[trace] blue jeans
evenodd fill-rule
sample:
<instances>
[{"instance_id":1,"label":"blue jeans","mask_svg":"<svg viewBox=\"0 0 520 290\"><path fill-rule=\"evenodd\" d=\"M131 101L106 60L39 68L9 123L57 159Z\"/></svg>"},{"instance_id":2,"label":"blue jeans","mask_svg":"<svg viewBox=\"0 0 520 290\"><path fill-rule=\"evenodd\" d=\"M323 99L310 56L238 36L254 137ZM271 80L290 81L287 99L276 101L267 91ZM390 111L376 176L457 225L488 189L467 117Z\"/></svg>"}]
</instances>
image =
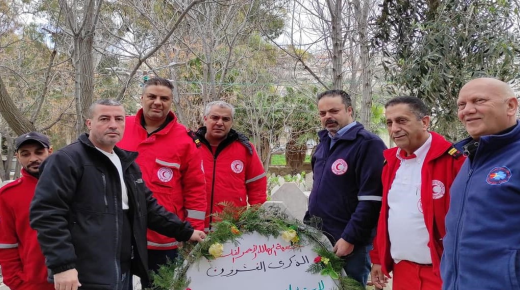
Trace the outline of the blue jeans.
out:
<instances>
[{"instance_id":1,"label":"blue jeans","mask_svg":"<svg viewBox=\"0 0 520 290\"><path fill-rule=\"evenodd\" d=\"M371 244L367 246L363 246L355 247L353 252L349 255L344 257L345 263L344 269L348 277L352 278L359 282L366 287L368 276L370 272L371 268L371 261L369 255L369 251L373 248Z\"/></svg>"}]
</instances>

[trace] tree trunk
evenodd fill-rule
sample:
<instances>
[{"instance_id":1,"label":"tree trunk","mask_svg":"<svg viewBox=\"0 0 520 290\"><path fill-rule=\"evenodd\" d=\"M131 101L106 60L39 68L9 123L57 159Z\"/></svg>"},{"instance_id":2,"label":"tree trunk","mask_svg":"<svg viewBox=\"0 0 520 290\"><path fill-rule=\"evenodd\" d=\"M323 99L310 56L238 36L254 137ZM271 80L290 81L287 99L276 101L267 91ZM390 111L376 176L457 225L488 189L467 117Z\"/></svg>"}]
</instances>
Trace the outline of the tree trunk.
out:
<instances>
[{"instance_id":1,"label":"tree trunk","mask_svg":"<svg viewBox=\"0 0 520 290\"><path fill-rule=\"evenodd\" d=\"M334 2L330 0L326 2L330 11L332 27L331 37L333 48L332 62L333 68L332 67L333 74L332 78L333 84L333 89L343 89L343 38L341 21L342 11L342 0L336 0L335 4Z\"/></svg>"},{"instance_id":2,"label":"tree trunk","mask_svg":"<svg viewBox=\"0 0 520 290\"><path fill-rule=\"evenodd\" d=\"M29 121L16 106L12 99L8 93L5 85L0 75L0 113L7 123L12 130L18 135L36 130L34 124Z\"/></svg>"},{"instance_id":3,"label":"tree trunk","mask_svg":"<svg viewBox=\"0 0 520 290\"><path fill-rule=\"evenodd\" d=\"M93 102L94 82L93 50L94 31L82 30L81 34L75 37L74 46L74 56L75 64L74 62L75 76L75 92L77 121L76 126L76 135L79 137L82 133L86 132L86 127L85 122L88 117L88 109Z\"/></svg>"},{"instance_id":4,"label":"tree trunk","mask_svg":"<svg viewBox=\"0 0 520 290\"><path fill-rule=\"evenodd\" d=\"M370 59L369 42L367 32L369 6L370 0L363 0L362 3L358 0L354 1L357 18L361 61L360 63L362 72L361 73L361 85L362 95L359 120L363 124L368 128L370 127L372 100L372 81Z\"/></svg>"}]
</instances>

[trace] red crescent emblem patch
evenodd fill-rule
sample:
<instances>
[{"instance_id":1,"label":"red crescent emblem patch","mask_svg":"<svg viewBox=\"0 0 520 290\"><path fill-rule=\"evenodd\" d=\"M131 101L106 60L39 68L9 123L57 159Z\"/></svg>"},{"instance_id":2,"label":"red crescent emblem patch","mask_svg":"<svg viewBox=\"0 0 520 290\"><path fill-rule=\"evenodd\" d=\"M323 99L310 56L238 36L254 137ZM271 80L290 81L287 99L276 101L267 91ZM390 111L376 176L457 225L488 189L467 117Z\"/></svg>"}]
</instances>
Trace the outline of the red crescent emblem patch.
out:
<instances>
[{"instance_id":1,"label":"red crescent emblem patch","mask_svg":"<svg viewBox=\"0 0 520 290\"><path fill-rule=\"evenodd\" d=\"M347 172L348 166L345 160L341 159L337 159L332 165L331 168L332 172L337 175L342 175Z\"/></svg>"}]
</instances>

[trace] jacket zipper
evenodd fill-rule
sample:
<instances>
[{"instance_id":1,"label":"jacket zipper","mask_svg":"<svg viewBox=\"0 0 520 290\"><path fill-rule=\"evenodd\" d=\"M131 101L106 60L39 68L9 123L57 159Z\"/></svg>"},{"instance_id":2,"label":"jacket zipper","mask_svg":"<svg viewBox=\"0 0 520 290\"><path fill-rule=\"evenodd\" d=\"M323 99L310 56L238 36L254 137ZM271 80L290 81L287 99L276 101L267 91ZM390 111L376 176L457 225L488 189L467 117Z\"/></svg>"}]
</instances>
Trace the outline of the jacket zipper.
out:
<instances>
[{"instance_id":1,"label":"jacket zipper","mask_svg":"<svg viewBox=\"0 0 520 290\"><path fill-rule=\"evenodd\" d=\"M107 189L106 178L104 173L102 173L102 178L104 193L105 212L107 213L108 211L108 206L107 193Z\"/></svg>"},{"instance_id":2,"label":"jacket zipper","mask_svg":"<svg viewBox=\"0 0 520 290\"><path fill-rule=\"evenodd\" d=\"M463 211L460 211L457 221L457 231L455 237L454 253L453 258L455 280L454 281L455 290L459 289L457 284L458 280L459 265L458 260L458 253L459 239L462 226L462 219ZM468 186L470 182L473 171L473 168L470 168L468 174L468 180L467 180L465 185L461 208L464 208L465 203L467 198Z\"/></svg>"},{"instance_id":3,"label":"jacket zipper","mask_svg":"<svg viewBox=\"0 0 520 290\"><path fill-rule=\"evenodd\" d=\"M114 194L114 200L116 211L115 217L116 235L116 242L115 240L116 247L116 255L114 260L114 264L116 275L116 285L118 290L120 285L122 276L120 267L120 263L117 258L117 255L121 252L120 248L118 248L120 244L119 230L119 214L120 212L124 214L122 209L122 205L120 201L119 203L117 198L118 194Z\"/></svg>"},{"instance_id":4,"label":"jacket zipper","mask_svg":"<svg viewBox=\"0 0 520 290\"><path fill-rule=\"evenodd\" d=\"M133 197L135 205L136 205L138 216L141 217L140 203L138 201L137 195L139 191L138 192L137 185L136 181L132 180L132 184L134 185L134 191L132 195L134 195L131 197Z\"/></svg>"},{"instance_id":5,"label":"jacket zipper","mask_svg":"<svg viewBox=\"0 0 520 290\"><path fill-rule=\"evenodd\" d=\"M213 217L213 209L214 191L215 184L216 166L217 157L218 156L214 155L213 173L212 180L211 199L211 200L209 216L210 220L209 219L208 232L210 228L211 230L211 226Z\"/></svg>"}]
</instances>

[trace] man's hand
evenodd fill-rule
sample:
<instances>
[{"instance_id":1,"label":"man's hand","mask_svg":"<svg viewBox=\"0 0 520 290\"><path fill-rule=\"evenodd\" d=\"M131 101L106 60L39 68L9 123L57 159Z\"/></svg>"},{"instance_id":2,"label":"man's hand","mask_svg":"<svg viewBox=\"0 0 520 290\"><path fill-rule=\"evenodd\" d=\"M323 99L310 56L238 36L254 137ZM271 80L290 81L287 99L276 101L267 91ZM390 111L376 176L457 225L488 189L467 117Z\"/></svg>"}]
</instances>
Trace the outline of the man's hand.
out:
<instances>
[{"instance_id":1,"label":"man's hand","mask_svg":"<svg viewBox=\"0 0 520 290\"><path fill-rule=\"evenodd\" d=\"M76 269L71 269L54 275L54 281L55 289L58 290L77 290L81 285L78 278L78 273Z\"/></svg>"},{"instance_id":2,"label":"man's hand","mask_svg":"<svg viewBox=\"0 0 520 290\"><path fill-rule=\"evenodd\" d=\"M386 285L388 281L388 278L384 276L384 275L381 269L381 265L379 264L374 264L372 265L371 274L371 280L374 286L376 286L376 289L383 289Z\"/></svg>"},{"instance_id":3,"label":"man's hand","mask_svg":"<svg viewBox=\"0 0 520 290\"><path fill-rule=\"evenodd\" d=\"M206 237L206 234L202 231L198 230L194 230L194 231L190 239L190 241L195 242L199 242L203 241Z\"/></svg>"},{"instance_id":4,"label":"man's hand","mask_svg":"<svg viewBox=\"0 0 520 290\"><path fill-rule=\"evenodd\" d=\"M336 256L341 257L351 254L354 249L354 245L341 238L341 239L338 240L334 246L333 251L336 255Z\"/></svg>"}]
</instances>

